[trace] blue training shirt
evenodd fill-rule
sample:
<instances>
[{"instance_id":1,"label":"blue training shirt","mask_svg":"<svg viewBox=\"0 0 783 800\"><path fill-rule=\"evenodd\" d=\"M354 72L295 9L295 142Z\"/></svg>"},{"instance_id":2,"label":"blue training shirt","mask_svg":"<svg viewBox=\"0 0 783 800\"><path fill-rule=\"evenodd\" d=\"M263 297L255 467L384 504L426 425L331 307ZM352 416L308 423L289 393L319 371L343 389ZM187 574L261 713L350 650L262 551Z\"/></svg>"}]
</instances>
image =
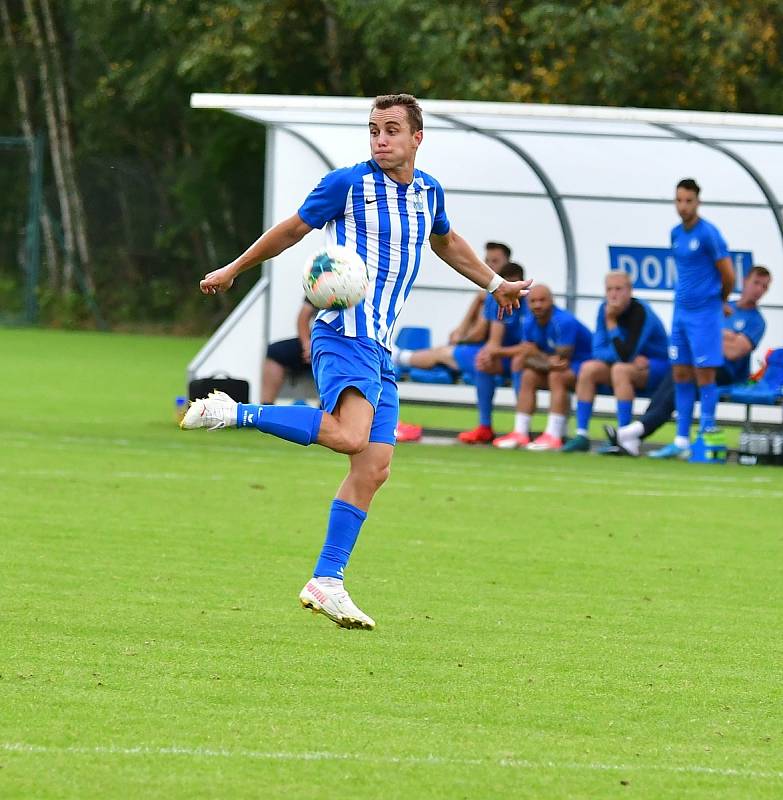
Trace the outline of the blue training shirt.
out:
<instances>
[{"instance_id":1,"label":"blue training shirt","mask_svg":"<svg viewBox=\"0 0 783 800\"><path fill-rule=\"evenodd\" d=\"M540 325L534 315L530 313L525 316L522 327L522 340L533 342L542 351L548 354L554 354L556 347L572 347L573 351L570 358L572 363L581 362L591 358L592 350L592 335L588 328L567 310L554 306L551 317L545 326Z\"/></svg>"},{"instance_id":2,"label":"blue training shirt","mask_svg":"<svg viewBox=\"0 0 783 800\"><path fill-rule=\"evenodd\" d=\"M677 281L675 289L675 304L686 309L699 308L721 300L722 294L722 286L720 274L715 265L717 261L729 255L726 243L718 229L712 224L703 219L699 219L692 229L686 230L682 223L673 228L671 234L671 246L677 269Z\"/></svg>"},{"instance_id":3,"label":"blue training shirt","mask_svg":"<svg viewBox=\"0 0 783 800\"><path fill-rule=\"evenodd\" d=\"M766 324L763 316L756 308L750 309L739 309L735 300L729 303L734 312L729 316L724 318L723 328L745 335L750 340L753 350L757 347L764 335ZM741 382L748 379L750 372L751 352L746 355L732 361L724 359L723 369L732 376L732 382Z\"/></svg>"},{"instance_id":4,"label":"blue training shirt","mask_svg":"<svg viewBox=\"0 0 783 800\"><path fill-rule=\"evenodd\" d=\"M298 214L307 225L319 229L326 226L326 244L338 244L354 249L367 265L370 283L365 299L355 307L343 310L322 310L317 317L345 336L371 338L390 350L396 322L420 268L422 249L432 233L444 236L451 226L446 215L443 189L433 177L416 168L411 184L400 184L388 177L373 159L328 173L299 208Z\"/></svg>"},{"instance_id":5,"label":"blue training shirt","mask_svg":"<svg viewBox=\"0 0 783 800\"><path fill-rule=\"evenodd\" d=\"M487 293L484 303L483 310L483 315L486 320L490 322L501 322L504 326L504 334L502 344L505 347L519 343L521 339L522 324L527 312L527 307L524 298L521 299L519 308L514 310L509 314L504 314L503 319L498 319L499 306L492 294Z\"/></svg>"},{"instance_id":6,"label":"blue training shirt","mask_svg":"<svg viewBox=\"0 0 783 800\"><path fill-rule=\"evenodd\" d=\"M636 341L631 348L629 340L630 332L625 322L625 312L617 321L617 333L629 349L626 359L621 358L606 327L605 311L606 300L599 306L596 322L596 328L592 340L592 357L610 364L623 360L630 362L639 355L655 359L668 360L668 338L663 323L647 302L633 297L629 310L639 310L645 317Z\"/></svg>"}]
</instances>

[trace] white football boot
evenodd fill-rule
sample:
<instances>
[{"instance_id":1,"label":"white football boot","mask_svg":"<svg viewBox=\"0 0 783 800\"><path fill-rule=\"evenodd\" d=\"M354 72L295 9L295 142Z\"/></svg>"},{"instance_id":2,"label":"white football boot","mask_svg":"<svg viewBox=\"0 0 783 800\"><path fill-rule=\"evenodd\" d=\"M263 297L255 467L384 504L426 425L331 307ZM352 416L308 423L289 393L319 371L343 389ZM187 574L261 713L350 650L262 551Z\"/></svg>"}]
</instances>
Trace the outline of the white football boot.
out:
<instances>
[{"instance_id":1,"label":"white football boot","mask_svg":"<svg viewBox=\"0 0 783 800\"><path fill-rule=\"evenodd\" d=\"M206 428L210 430L214 430L226 427L236 426L237 418L237 403L223 391L213 391L205 398L195 400L191 402L179 426L184 429Z\"/></svg>"},{"instance_id":2,"label":"white football boot","mask_svg":"<svg viewBox=\"0 0 783 800\"><path fill-rule=\"evenodd\" d=\"M375 621L359 609L353 602L348 593L341 584L331 586L320 582L315 578L311 578L300 593L299 598L301 605L306 609L310 609L315 613L323 614L338 625L345 628L371 630L375 629Z\"/></svg>"}]
</instances>

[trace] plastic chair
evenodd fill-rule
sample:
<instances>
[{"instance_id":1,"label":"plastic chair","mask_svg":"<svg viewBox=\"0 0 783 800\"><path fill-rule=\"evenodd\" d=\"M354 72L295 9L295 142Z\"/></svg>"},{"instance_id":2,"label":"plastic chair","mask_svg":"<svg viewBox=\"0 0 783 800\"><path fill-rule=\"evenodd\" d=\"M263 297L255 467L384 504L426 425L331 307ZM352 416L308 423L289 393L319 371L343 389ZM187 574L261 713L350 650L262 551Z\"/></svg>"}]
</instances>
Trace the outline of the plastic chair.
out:
<instances>
[{"instance_id":1,"label":"plastic chair","mask_svg":"<svg viewBox=\"0 0 783 800\"><path fill-rule=\"evenodd\" d=\"M409 376L412 381L416 382L432 384L451 384L455 382L452 371L443 366L436 366L430 369L414 368L410 368L409 372Z\"/></svg>"}]
</instances>

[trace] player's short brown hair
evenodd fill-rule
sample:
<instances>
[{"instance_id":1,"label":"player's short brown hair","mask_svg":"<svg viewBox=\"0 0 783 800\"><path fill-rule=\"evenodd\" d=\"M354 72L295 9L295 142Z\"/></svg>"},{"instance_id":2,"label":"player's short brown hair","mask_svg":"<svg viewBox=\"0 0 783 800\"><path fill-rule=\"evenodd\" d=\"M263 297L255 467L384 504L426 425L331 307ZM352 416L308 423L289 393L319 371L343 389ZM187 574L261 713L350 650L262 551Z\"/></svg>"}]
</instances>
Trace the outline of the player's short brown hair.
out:
<instances>
[{"instance_id":1,"label":"player's short brown hair","mask_svg":"<svg viewBox=\"0 0 783 800\"><path fill-rule=\"evenodd\" d=\"M417 100L413 95L404 93L377 96L374 100L372 110L378 109L382 110L397 106L405 107L410 128L412 133L423 130L423 119L422 110Z\"/></svg>"},{"instance_id":2,"label":"player's short brown hair","mask_svg":"<svg viewBox=\"0 0 783 800\"><path fill-rule=\"evenodd\" d=\"M488 241L485 245L485 250L494 249L500 250L504 253L507 260L511 259L512 252L510 247L506 244L501 242L495 241Z\"/></svg>"},{"instance_id":3,"label":"player's short brown hair","mask_svg":"<svg viewBox=\"0 0 783 800\"><path fill-rule=\"evenodd\" d=\"M691 178L686 178L679 181L676 188L679 189L681 188L690 191L694 192L697 196L697 198L700 194L701 188L695 180Z\"/></svg>"},{"instance_id":4,"label":"player's short brown hair","mask_svg":"<svg viewBox=\"0 0 783 800\"><path fill-rule=\"evenodd\" d=\"M524 280L524 268L522 265L515 262L510 261L502 266L498 273L501 277L508 281L519 281Z\"/></svg>"},{"instance_id":5,"label":"player's short brown hair","mask_svg":"<svg viewBox=\"0 0 783 800\"><path fill-rule=\"evenodd\" d=\"M763 278L772 278L770 270L766 267L761 265L755 265L747 272L746 277L754 274L759 276Z\"/></svg>"}]
</instances>

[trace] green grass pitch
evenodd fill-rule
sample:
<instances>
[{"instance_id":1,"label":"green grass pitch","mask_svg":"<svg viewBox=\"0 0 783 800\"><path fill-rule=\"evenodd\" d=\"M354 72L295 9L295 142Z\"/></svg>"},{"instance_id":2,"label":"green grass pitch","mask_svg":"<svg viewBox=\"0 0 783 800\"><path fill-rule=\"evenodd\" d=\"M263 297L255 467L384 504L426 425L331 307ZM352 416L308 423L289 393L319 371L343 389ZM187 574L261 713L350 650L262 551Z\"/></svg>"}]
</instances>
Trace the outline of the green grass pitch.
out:
<instances>
[{"instance_id":1,"label":"green grass pitch","mask_svg":"<svg viewBox=\"0 0 783 800\"><path fill-rule=\"evenodd\" d=\"M345 631L298 608L297 597L321 545L327 507L345 468L344 459L316 447L303 449L251 431L181 432L173 425L173 398L180 393L185 365L200 344L196 340L0 329L4 400L0 423L0 798L525 798L779 798L783 796L782 602L783 598L783 470L724 467L418 445L399 446L391 480L375 501L347 576L353 597L379 623L376 632ZM405 417L413 422L435 413L409 407Z\"/></svg>"}]
</instances>

